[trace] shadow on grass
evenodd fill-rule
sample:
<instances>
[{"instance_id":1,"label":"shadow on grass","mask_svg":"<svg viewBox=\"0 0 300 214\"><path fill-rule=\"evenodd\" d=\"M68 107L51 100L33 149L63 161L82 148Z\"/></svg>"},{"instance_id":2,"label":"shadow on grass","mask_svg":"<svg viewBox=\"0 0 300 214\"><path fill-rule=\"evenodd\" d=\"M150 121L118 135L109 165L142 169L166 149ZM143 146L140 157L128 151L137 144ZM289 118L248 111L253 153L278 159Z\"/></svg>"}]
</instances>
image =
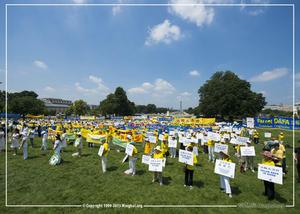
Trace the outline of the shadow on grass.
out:
<instances>
[{"instance_id":1,"label":"shadow on grass","mask_svg":"<svg viewBox=\"0 0 300 214\"><path fill-rule=\"evenodd\" d=\"M32 155L34 156L28 156L27 160L28 159L36 159L40 157L36 155Z\"/></svg>"},{"instance_id":2,"label":"shadow on grass","mask_svg":"<svg viewBox=\"0 0 300 214\"><path fill-rule=\"evenodd\" d=\"M141 175L145 174L145 170L137 170L136 173L136 175Z\"/></svg>"},{"instance_id":3,"label":"shadow on grass","mask_svg":"<svg viewBox=\"0 0 300 214\"><path fill-rule=\"evenodd\" d=\"M169 182L173 179L170 177L163 177L163 183L164 185L168 185L172 182Z\"/></svg>"},{"instance_id":4,"label":"shadow on grass","mask_svg":"<svg viewBox=\"0 0 300 214\"><path fill-rule=\"evenodd\" d=\"M287 200L285 198L281 197L282 196L278 193L276 193L275 196L275 198L278 202L286 204L287 202Z\"/></svg>"},{"instance_id":5,"label":"shadow on grass","mask_svg":"<svg viewBox=\"0 0 300 214\"><path fill-rule=\"evenodd\" d=\"M205 185L204 184L202 181L198 180L196 181L194 181L194 186L199 187L197 188L201 188Z\"/></svg>"},{"instance_id":6,"label":"shadow on grass","mask_svg":"<svg viewBox=\"0 0 300 214\"><path fill-rule=\"evenodd\" d=\"M92 154L82 154L81 156L83 157L87 157L91 155Z\"/></svg>"},{"instance_id":7,"label":"shadow on grass","mask_svg":"<svg viewBox=\"0 0 300 214\"><path fill-rule=\"evenodd\" d=\"M231 188L233 196L234 195L239 195L241 192L238 186L232 186Z\"/></svg>"},{"instance_id":8,"label":"shadow on grass","mask_svg":"<svg viewBox=\"0 0 300 214\"><path fill-rule=\"evenodd\" d=\"M107 168L107 171L114 171L118 169L118 167L116 166L111 166Z\"/></svg>"}]
</instances>

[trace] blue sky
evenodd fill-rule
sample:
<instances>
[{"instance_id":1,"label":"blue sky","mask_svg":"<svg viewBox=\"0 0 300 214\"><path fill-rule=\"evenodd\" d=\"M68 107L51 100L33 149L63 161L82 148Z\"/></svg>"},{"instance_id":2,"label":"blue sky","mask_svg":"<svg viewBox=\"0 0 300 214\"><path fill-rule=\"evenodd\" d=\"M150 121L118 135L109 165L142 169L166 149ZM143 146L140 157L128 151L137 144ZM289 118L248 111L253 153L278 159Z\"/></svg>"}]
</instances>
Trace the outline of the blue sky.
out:
<instances>
[{"instance_id":1,"label":"blue sky","mask_svg":"<svg viewBox=\"0 0 300 214\"><path fill-rule=\"evenodd\" d=\"M292 104L292 7L203 7L181 7L175 5L159 7L138 7L116 6L88 7L78 6L56 7L8 7L8 91L34 90L42 97L55 97L74 100L83 98L90 104L97 104L118 86L122 86L127 92L129 98L137 104L153 103L159 106L178 108L181 99L184 108L197 106L199 98L197 92L199 88L215 71L226 70L234 71L243 79L250 81L253 90L264 94L269 104ZM95 3L104 1L81 0L49 1L15 1L11 0L6 3ZM4 3L1 7L1 51L4 49ZM300 72L296 63L296 93L300 88ZM0 58L1 79L4 78L5 60ZM267 3L272 1L253 0L241 2ZM215 3L221 1L213 0L201 0L197 2ZM179 3L179 0L164 1L170 3ZM242 1L226 0L230 3L239 3ZM295 100L300 100L298 93ZM124 3L133 1L118 1ZM281 1L287 3L294 1ZM296 51L300 50L298 44Z\"/></svg>"}]
</instances>

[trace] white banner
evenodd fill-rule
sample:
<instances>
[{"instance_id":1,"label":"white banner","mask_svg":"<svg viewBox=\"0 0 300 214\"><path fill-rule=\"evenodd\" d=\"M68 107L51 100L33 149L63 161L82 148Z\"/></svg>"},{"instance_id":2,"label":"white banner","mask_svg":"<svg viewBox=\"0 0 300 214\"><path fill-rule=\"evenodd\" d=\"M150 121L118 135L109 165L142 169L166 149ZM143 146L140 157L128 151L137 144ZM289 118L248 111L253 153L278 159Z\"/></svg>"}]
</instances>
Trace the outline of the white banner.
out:
<instances>
[{"instance_id":1,"label":"white banner","mask_svg":"<svg viewBox=\"0 0 300 214\"><path fill-rule=\"evenodd\" d=\"M134 146L128 143L126 147L125 153L130 156L132 156L133 152Z\"/></svg>"},{"instance_id":2,"label":"white banner","mask_svg":"<svg viewBox=\"0 0 300 214\"><path fill-rule=\"evenodd\" d=\"M275 183L280 184L282 185L283 183L282 167L271 166L262 164L258 164L258 179L259 179Z\"/></svg>"},{"instance_id":3,"label":"white banner","mask_svg":"<svg viewBox=\"0 0 300 214\"><path fill-rule=\"evenodd\" d=\"M184 163L189 165L193 165L193 152L188 151L184 150L179 150L179 162Z\"/></svg>"},{"instance_id":4,"label":"white banner","mask_svg":"<svg viewBox=\"0 0 300 214\"><path fill-rule=\"evenodd\" d=\"M145 164L149 165L149 164L151 157L152 156L146 155L142 155L142 163Z\"/></svg>"},{"instance_id":5,"label":"white banner","mask_svg":"<svg viewBox=\"0 0 300 214\"><path fill-rule=\"evenodd\" d=\"M269 132L265 132L264 135L265 138L271 138L271 133Z\"/></svg>"},{"instance_id":6,"label":"white banner","mask_svg":"<svg viewBox=\"0 0 300 214\"><path fill-rule=\"evenodd\" d=\"M149 137L149 142L152 143L156 143L156 136L149 136L148 139Z\"/></svg>"},{"instance_id":7,"label":"white banner","mask_svg":"<svg viewBox=\"0 0 300 214\"><path fill-rule=\"evenodd\" d=\"M168 143L168 147L171 148L177 148L177 140L169 140Z\"/></svg>"},{"instance_id":8,"label":"white banner","mask_svg":"<svg viewBox=\"0 0 300 214\"><path fill-rule=\"evenodd\" d=\"M157 159L151 158L149 164L149 171L158 172L162 172L163 164L163 160L161 159Z\"/></svg>"},{"instance_id":9,"label":"white banner","mask_svg":"<svg viewBox=\"0 0 300 214\"><path fill-rule=\"evenodd\" d=\"M214 146L214 152L218 153L222 151L223 152L228 153L228 145L226 144L215 143Z\"/></svg>"},{"instance_id":10,"label":"white banner","mask_svg":"<svg viewBox=\"0 0 300 214\"><path fill-rule=\"evenodd\" d=\"M98 154L101 158L102 157L104 149L104 146L102 144L99 149Z\"/></svg>"},{"instance_id":11,"label":"white banner","mask_svg":"<svg viewBox=\"0 0 300 214\"><path fill-rule=\"evenodd\" d=\"M248 146L250 147L244 146L242 146L241 148L240 146L241 156L255 156L256 154L255 155L255 150L254 146Z\"/></svg>"},{"instance_id":12,"label":"white banner","mask_svg":"<svg viewBox=\"0 0 300 214\"><path fill-rule=\"evenodd\" d=\"M249 128L254 128L254 118L250 118L248 116L246 119L248 129Z\"/></svg>"},{"instance_id":13,"label":"white banner","mask_svg":"<svg viewBox=\"0 0 300 214\"><path fill-rule=\"evenodd\" d=\"M235 163L228 162L217 159L215 163L215 166L214 173L228 177L233 178L234 178L235 174Z\"/></svg>"}]
</instances>

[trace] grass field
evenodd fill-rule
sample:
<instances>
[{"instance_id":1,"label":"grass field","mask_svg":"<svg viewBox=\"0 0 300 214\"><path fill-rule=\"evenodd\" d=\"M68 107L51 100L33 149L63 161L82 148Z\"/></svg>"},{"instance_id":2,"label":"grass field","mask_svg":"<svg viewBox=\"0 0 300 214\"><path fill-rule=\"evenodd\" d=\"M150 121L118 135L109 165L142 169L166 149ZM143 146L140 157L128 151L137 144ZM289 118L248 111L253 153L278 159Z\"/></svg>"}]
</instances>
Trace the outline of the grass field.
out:
<instances>
[{"instance_id":1,"label":"grass field","mask_svg":"<svg viewBox=\"0 0 300 214\"><path fill-rule=\"evenodd\" d=\"M253 203L258 206L269 205L276 207L276 209L244 209L245 212L285 212L292 213L296 212L296 208L279 209L293 203L292 152L292 131L284 131L286 138L288 174L283 185L275 185L276 197L275 201L268 201L266 197L262 195L264 186L262 181L257 179L257 173L248 172L241 174L237 166L235 178L231 180L233 195L231 199L219 190L219 176L213 173L214 167L213 163L208 163L206 154L200 153L199 162L194 174L194 189L190 190L184 187L184 174L182 170L182 164L176 159L168 159L166 167L163 172L164 186L152 182L152 173L148 171L148 166L141 163L142 148L138 147L140 153L137 163L137 175L133 177L124 175L124 171L128 168L128 163L120 164L125 154L116 151L116 147L112 146L108 159L109 166L107 174L102 174L100 162L97 152L98 148L89 148L84 144L83 154L81 158L71 156L76 149L70 145L62 155L64 163L58 166L49 166L48 161L52 154L49 149L47 155L42 155L40 149L41 139L36 139L34 149L29 148L29 159L23 162L21 150L17 156L13 156L11 151L8 152L8 165L7 190L8 204L12 205L21 204L25 205L70 204L74 205L91 204L130 204L153 205L236 205L241 207L247 203ZM146 213L159 212L158 208L128 209L102 209L62 208L6 208L2 207L0 213L47 213L58 212L71 213L113 212L141 212ZM0 176L2 197L0 203L5 204L4 192L5 188L5 153L1 153L1 172ZM163 208L166 213L183 212L192 213L203 212L205 208L176 208L169 209ZM236 208L209 208L204 212L213 213L217 212L228 213L234 213L240 211ZM256 155L255 163L261 163L260 152L262 148L262 144L256 146ZM299 183L295 183L296 193L296 206L299 206ZM264 141L263 133L268 129L259 129L261 143ZM277 136L281 130L278 129L270 129L273 136ZM300 138L300 132L296 131L296 141ZM233 150L230 145L230 153L233 154ZM234 162L236 158L232 155Z\"/></svg>"}]
</instances>

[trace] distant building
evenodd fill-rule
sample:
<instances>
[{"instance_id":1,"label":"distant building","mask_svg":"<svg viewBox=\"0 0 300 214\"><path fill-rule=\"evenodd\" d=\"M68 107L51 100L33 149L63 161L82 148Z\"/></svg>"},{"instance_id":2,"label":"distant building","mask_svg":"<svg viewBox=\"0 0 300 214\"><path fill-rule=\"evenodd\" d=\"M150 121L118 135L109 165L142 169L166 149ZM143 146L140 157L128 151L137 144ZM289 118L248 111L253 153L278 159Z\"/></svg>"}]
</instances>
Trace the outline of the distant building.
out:
<instances>
[{"instance_id":1,"label":"distant building","mask_svg":"<svg viewBox=\"0 0 300 214\"><path fill-rule=\"evenodd\" d=\"M90 104L89 107L91 110L97 109L99 106L100 105L94 105Z\"/></svg>"},{"instance_id":2,"label":"distant building","mask_svg":"<svg viewBox=\"0 0 300 214\"><path fill-rule=\"evenodd\" d=\"M293 112L293 106L291 105L287 105L281 104L279 105L266 105L263 110L269 109L274 110L284 111L289 112Z\"/></svg>"},{"instance_id":3,"label":"distant building","mask_svg":"<svg viewBox=\"0 0 300 214\"><path fill-rule=\"evenodd\" d=\"M50 111L55 111L57 113L63 113L68 107L72 105L72 101L68 100L66 100L55 98L41 98L43 99L39 99L44 102L46 108Z\"/></svg>"}]
</instances>

